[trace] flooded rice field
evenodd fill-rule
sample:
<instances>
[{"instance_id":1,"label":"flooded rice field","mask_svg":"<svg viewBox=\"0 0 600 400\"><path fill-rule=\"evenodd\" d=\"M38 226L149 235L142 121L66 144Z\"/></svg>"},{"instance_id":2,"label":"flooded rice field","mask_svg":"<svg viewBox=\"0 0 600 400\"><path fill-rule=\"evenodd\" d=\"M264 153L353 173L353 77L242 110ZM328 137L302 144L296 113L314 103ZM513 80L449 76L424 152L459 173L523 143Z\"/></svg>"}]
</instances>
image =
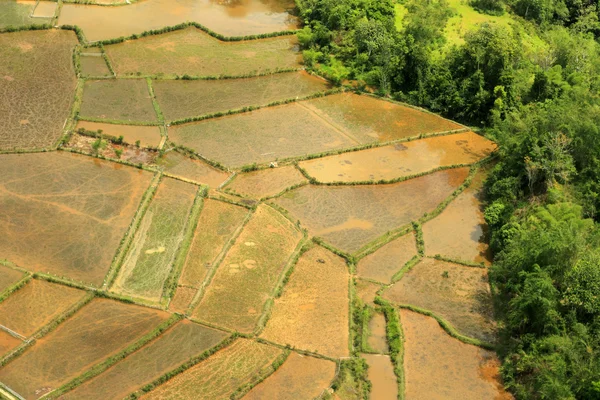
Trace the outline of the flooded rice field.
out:
<instances>
[{"instance_id":1,"label":"flooded rice field","mask_svg":"<svg viewBox=\"0 0 600 400\"><path fill-rule=\"evenodd\" d=\"M511 399L502 389L498 359L487 348L497 340L487 273L490 265L481 187L496 144L466 127L420 109L331 84L303 70L297 36L286 31L300 28L292 0L95 0L86 3L0 0L0 121L0 216L0 399L61 399L358 399L350 359L363 358L372 399ZM392 312L399 313L404 355L396 358L387 336ZM186 22L200 23L139 36L128 37ZM226 42L222 36L267 35ZM381 312L381 301L390 302L391 314ZM41 30L29 30L30 25L51 24ZM2 31L8 26L26 29L18 32Z\"/></svg>"},{"instance_id":2,"label":"flooded rice field","mask_svg":"<svg viewBox=\"0 0 600 400\"><path fill-rule=\"evenodd\" d=\"M121 7L106 7L94 5L64 4L58 22L62 25L79 25L89 41L96 41L131 35L191 21L199 23L226 36L242 36L297 29L298 25L296 18L289 13L294 7L294 0L246 0L236 1L192 0L143 0Z\"/></svg>"}]
</instances>

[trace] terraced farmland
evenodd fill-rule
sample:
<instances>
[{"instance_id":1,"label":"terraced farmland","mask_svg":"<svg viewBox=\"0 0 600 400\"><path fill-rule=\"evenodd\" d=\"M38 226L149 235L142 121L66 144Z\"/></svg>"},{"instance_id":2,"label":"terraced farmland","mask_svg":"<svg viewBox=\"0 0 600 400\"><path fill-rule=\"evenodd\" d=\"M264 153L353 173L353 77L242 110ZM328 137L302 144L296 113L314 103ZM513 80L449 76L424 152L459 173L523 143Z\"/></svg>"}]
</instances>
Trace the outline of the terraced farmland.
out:
<instances>
[{"instance_id":1,"label":"terraced farmland","mask_svg":"<svg viewBox=\"0 0 600 400\"><path fill-rule=\"evenodd\" d=\"M298 27L289 0L222 2L97 0L88 4L44 2L0 2L0 119L8 122L0 127L0 399L355 399L370 379L372 398L447 398L508 399L499 376L499 362L490 349L497 340L490 300L485 222L480 211L482 183L496 144L459 124L418 109L331 84L301 69L297 36L281 31ZM3 33L3 27L46 22L64 27ZM388 340L396 326L404 341ZM357 366L369 366L363 375L357 375ZM226 37L259 34L270 37ZM395 357L400 344L404 357Z\"/></svg>"}]
</instances>

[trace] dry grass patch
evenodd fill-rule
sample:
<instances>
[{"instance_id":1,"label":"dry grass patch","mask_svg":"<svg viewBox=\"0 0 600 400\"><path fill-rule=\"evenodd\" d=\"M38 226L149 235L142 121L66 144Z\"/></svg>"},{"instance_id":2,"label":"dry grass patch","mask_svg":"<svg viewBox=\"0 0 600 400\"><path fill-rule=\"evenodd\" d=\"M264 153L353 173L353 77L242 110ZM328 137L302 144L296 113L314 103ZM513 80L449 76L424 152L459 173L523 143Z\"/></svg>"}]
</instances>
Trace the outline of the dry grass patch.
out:
<instances>
[{"instance_id":1,"label":"dry grass patch","mask_svg":"<svg viewBox=\"0 0 600 400\"><path fill-rule=\"evenodd\" d=\"M357 268L357 275L364 278L370 279L384 283L390 283L394 275L410 260L417 254L416 240L412 232L403 236L388 243L373 253L368 255L359 261Z\"/></svg>"},{"instance_id":2,"label":"dry grass patch","mask_svg":"<svg viewBox=\"0 0 600 400\"><path fill-rule=\"evenodd\" d=\"M387 232L417 219L427 212L431 212L456 189L463 183L469 172L468 167L443 171L395 184L366 186L306 186L293 190L274 200L277 204L291 212L314 235L322 238L332 245L344 251L355 252Z\"/></svg>"},{"instance_id":3,"label":"dry grass patch","mask_svg":"<svg viewBox=\"0 0 600 400\"><path fill-rule=\"evenodd\" d=\"M370 399L385 400L398 400L398 385L397 378L394 372L394 367L389 356L369 354L361 354L361 357L365 359L369 367L368 373L368 377L372 385L370 395Z\"/></svg>"},{"instance_id":4,"label":"dry grass patch","mask_svg":"<svg viewBox=\"0 0 600 400\"><path fill-rule=\"evenodd\" d=\"M490 141L472 132L440 136L354 152L345 153L328 157L301 162L300 166L306 170L308 174L321 182L356 182L390 180L423 173L442 167L460 164L470 164L485 158L495 149L495 145Z\"/></svg>"},{"instance_id":5,"label":"dry grass patch","mask_svg":"<svg viewBox=\"0 0 600 400\"><path fill-rule=\"evenodd\" d=\"M487 241L487 227L483 214L484 207L482 201L483 192L482 185L487 174L484 169L476 175L469 188L462 193L438 216L432 220L425 223L422 227L426 253L431 256L438 254L452 259L478 263L491 264L491 255Z\"/></svg>"},{"instance_id":6,"label":"dry grass patch","mask_svg":"<svg viewBox=\"0 0 600 400\"><path fill-rule=\"evenodd\" d=\"M15 337L0 329L0 357L2 357L10 352L16 348L23 343L21 340Z\"/></svg>"},{"instance_id":7,"label":"dry grass patch","mask_svg":"<svg viewBox=\"0 0 600 400\"><path fill-rule=\"evenodd\" d=\"M404 275L400 281L384 292L384 298L400 304L408 304L429 310L449 321L461 334L489 342L495 341L495 324L493 318L493 309L487 273L485 269L464 266L431 259L425 259Z\"/></svg>"},{"instance_id":8,"label":"dry grass patch","mask_svg":"<svg viewBox=\"0 0 600 400\"><path fill-rule=\"evenodd\" d=\"M22 272L2 265L0 265L0 293L7 289L20 280L26 275Z\"/></svg>"},{"instance_id":9,"label":"dry grass patch","mask_svg":"<svg viewBox=\"0 0 600 400\"><path fill-rule=\"evenodd\" d=\"M324 80L304 72L293 72L239 79L213 80L159 80L152 82L159 105L167 120L174 120L237 109L249 106L261 106L277 101L293 98L302 97L329 89L329 84Z\"/></svg>"},{"instance_id":10,"label":"dry grass patch","mask_svg":"<svg viewBox=\"0 0 600 400\"><path fill-rule=\"evenodd\" d=\"M226 337L225 333L198 325L189 321L183 320L141 349L132 354L103 373L66 394L60 399L85 399L92 400L121 399L169 371L186 362L193 357L214 346Z\"/></svg>"},{"instance_id":11,"label":"dry grass patch","mask_svg":"<svg viewBox=\"0 0 600 400\"><path fill-rule=\"evenodd\" d=\"M193 241L187 256L179 284L198 288L202 285L209 270L214 267L214 263L218 256L222 251L224 247L241 226L248 213L247 209L227 203L209 199L205 199L203 208L194 235Z\"/></svg>"},{"instance_id":12,"label":"dry grass patch","mask_svg":"<svg viewBox=\"0 0 600 400\"><path fill-rule=\"evenodd\" d=\"M272 168L246 173L239 174L225 187L239 194L258 199L273 196L279 194L287 188L303 183L307 182L303 175L293 166L285 166L287 167Z\"/></svg>"},{"instance_id":13,"label":"dry grass patch","mask_svg":"<svg viewBox=\"0 0 600 400\"><path fill-rule=\"evenodd\" d=\"M148 188L152 175L145 171L88 157L62 152L49 153L0 155L0 234L0 254L16 264L21 265L32 271L47 272L96 285L102 284L104 277L110 266L116 250L134 215L144 192Z\"/></svg>"},{"instance_id":14,"label":"dry grass patch","mask_svg":"<svg viewBox=\"0 0 600 400\"><path fill-rule=\"evenodd\" d=\"M82 128L88 131L97 132L101 130L103 135L108 135L117 138L122 136L125 143L131 144L135 144L139 141L140 147L158 147L162 139L160 129L156 126L145 126L123 125L104 123L100 123L84 121L79 121L76 128L78 130Z\"/></svg>"},{"instance_id":15,"label":"dry grass patch","mask_svg":"<svg viewBox=\"0 0 600 400\"><path fill-rule=\"evenodd\" d=\"M275 287L288 260L302 237L298 229L280 213L265 205L260 205L220 265L216 274L193 315L198 319L239 331L249 333L253 331L266 303Z\"/></svg>"},{"instance_id":16,"label":"dry grass patch","mask_svg":"<svg viewBox=\"0 0 600 400\"><path fill-rule=\"evenodd\" d=\"M86 81L84 87L83 98L79 114L83 117L111 120L138 122L154 122L158 120L153 106L151 97L147 83L145 79L112 79L108 80Z\"/></svg>"},{"instance_id":17,"label":"dry grass patch","mask_svg":"<svg viewBox=\"0 0 600 400\"><path fill-rule=\"evenodd\" d=\"M256 40L232 42L222 42L195 28L190 28L107 46L105 48L115 70L119 75L140 73L147 74L215 76L222 75L242 75L259 72L273 71L277 69L295 68L299 67L299 55L296 50L297 46L296 38L292 36Z\"/></svg>"},{"instance_id":18,"label":"dry grass patch","mask_svg":"<svg viewBox=\"0 0 600 400\"><path fill-rule=\"evenodd\" d=\"M433 114L375 98L367 95L358 95L350 93L345 93L311 100L301 103L346 131L362 143L378 141L388 141L425 134L440 132L463 128L462 126Z\"/></svg>"},{"instance_id":19,"label":"dry grass patch","mask_svg":"<svg viewBox=\"0 0 600 400\"><path fill-rule=\"evenodd\" d=\"M316 247L303 254L296 265L282 296L275 301L270 318L261 337L284 345L289 344L296 348L312 351L334 358L349 356L349 295L348 270L344 260L321 247Z\"/></svg>"},{"instance_id":20,"label":"dry grass patch","mask_svg":"<svg viewBox=\"0 0 600 400\"><path fill-rule=\"evenodd\" d=\"M82 299L87 293L82 291L64 286L51 283L41 280L37 280L33 279L15 293L14 293L0 304L0 325L3 325L25 337L30 336Z\"/></svg>"},{"instance_id":21,"label":"dry grass patch","mask_svg":"<svg viewBox=\"0 0 600 400\"><path fill-rule=\"evenodd\" d=\"M221 118L207 120L196 123L175 126L170 128L169 136L172 141L194 149L208 159L218 161L230 167L239 167L252 163L264 163L284 158L295 157L355 146L356 143L296 103L294 103Z\"/></svg>"},{"instance_id":22,"label":"dry grass patch","mask_svg":"<svg viewBox=\"0 0 600 400\"><path fill-rule=\"evenodd\" d=\"M212 189L219 186L228 179L229 174L213 167L200 160L190 158L176 151L166 151L165 155L156 160L156 164L163 169L164 172L174 176L200 183L209 185Z\"/></svg>"},{"instance_id":23,"label":"dry grass patch","mask_svg":"<svg viewBox=\"0 0 600 400\"><path fill-rule=\"evenodd\" d=\"M400 315L405 338L404 368L406 383L406 399L425 400L460 399L470 400L489 399L508 400L513 398L504 391L500 376L499 368L500 364L494 353L474 346L463 343L449 336L434 319L406 310L401 310Z\"/></svg>"},{"instance_id":24,"label":"dry grass patch","mask_svg":"<svg viewBox=\"0 0 600 400\"><path fill-rule=\"evenodd\" d=\"M244 398L249 400L272 399L284 400L307 399L313 399L318 397L323 391L329 387L335 375L336 369L335 363L326 360L305 356L292 352L283 365L273 374L266 380L252 389Z\"/></svg>"},{"instance_id":25,"label":"dry grass patch","mask_svg":"<svg viewBox=\"0 0 600 400\"><path fill-rule=\"evenodd\" d=\"M0 370L0 380L26 399L36 399L65 383L94 365L118 352L157 326L168 318L168 314L161 311L129 305L104 299L95 299L48 335L37 341L35 345Z\"/></svg>"},{"instance_id":26,"label":"dry grass patch","mask_svg":"<svg viewBox=\"0 0 600 400\"><path fill-rule=\"evenodd\" d=\"M127 256L112 290L124 294L147 299L153 301L159 301L162 295L164 284L170 272L177 252L184 237L184 232L198 188L194 185L164 177L136 233Z\"/></svg>"},{"instance_id":27,"label":"dry grass patch","mask_svg":"<svg viewBox=\"0 0 600 400\"><path fill-rule=\"evenodd\" d=\"M0 34L0 79L2 90L0 98L0 139L0 150L19 149L33 149L53 146L61 136L65 121L69 115L73 101L76 81L72 58L72 50L78 42L73 32L60 30L48 30L44 31L26 31Z\"/></svg>"},{"instance_id":28,"label":"dry grass patch","mask_svg":"<svg viewBox=\"0 0 600 400\"><path fill-rule=\"evenodd\" d=\"M142 397L142 399L158 399L162 400L175 399L204 399L208 400L229 399L238 387L258 379L264 372L269 370L271 364L278 356L282 355L282 350L247 339L238 339L231 345L213 355L207 359L170 380L155 390Z\"/></svg>"},{"instance_id":29,"label":"dry grass patch","mask_svg":"<svg viewBox=\"0 0 600 400\"><path fill-rule=\"evenodd\" d=\"M169 304L169 310L180 313L184 314L191 303L194 297L197 292L197 289L183 286L178 286L174 295Z\"/></svg>"},{"instance_id":30,"label":"dry grass patch","mask_svg":"<svg viewBox=\"0 0 600 400\"><path fill-rule=\"evenodd\" d=\"M287 12L294 8L293 0L273 1L247 0L240 2L187 1L174 3L170 0L135 1L125 7L102 7L91 5L63 4L59 24L79 25L89 41L103 40L140 33L190 21L198 22L219 33L228 36L235 36L257 34L293 29L297 27L296 19ZM115 1L107 0L94 0L98 4L125 4L124 0Z\"/></svg>"}]
</instances>

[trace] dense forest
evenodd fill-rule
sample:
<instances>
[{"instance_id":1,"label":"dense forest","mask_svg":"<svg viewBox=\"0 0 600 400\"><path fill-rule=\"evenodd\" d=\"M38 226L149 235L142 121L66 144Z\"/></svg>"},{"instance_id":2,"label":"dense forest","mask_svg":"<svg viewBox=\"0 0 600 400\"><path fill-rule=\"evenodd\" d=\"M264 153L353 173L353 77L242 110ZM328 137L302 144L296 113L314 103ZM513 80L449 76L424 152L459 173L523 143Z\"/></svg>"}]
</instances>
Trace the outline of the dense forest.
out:
<instances>
[{"instance_id":1,"label":"dense forest","mask_svg":"<svg viewBox=\"0 0 600 400\"><path fill-rule=\"evenodd\" d=\"M596 0L472 0L468 5L472 12L490 19L457 33L447 25L458 12L445 0L318 0L296 0L304 26L299 35L306 66L339 84L346 83L422 107L476 127L500 145L497 161L486 183L487 206L485 214L495 261L489 276L494 291L501 334L499 352L503 362L502 373L506 386L520 399L600 399L600 189L600 6Z\"/></svg>"}]
</instances>

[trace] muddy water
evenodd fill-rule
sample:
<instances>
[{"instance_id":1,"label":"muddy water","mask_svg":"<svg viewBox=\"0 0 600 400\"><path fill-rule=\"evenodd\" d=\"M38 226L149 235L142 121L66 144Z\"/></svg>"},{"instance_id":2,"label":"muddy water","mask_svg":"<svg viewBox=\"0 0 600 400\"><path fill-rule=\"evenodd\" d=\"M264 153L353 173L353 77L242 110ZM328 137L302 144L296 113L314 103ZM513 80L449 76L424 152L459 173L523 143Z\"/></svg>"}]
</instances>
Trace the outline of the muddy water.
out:
<instances>
[{"instance_id":1,"label":"muddy water","mask_svg":"<svg viewBox=\"0 0 600 400\"><path fill-rule=\"evenodd\" d=\"M294 2L290 0L240 0L228 1L206 0L145 0L126 6L112 7L89 5L64 4L59 19L59 25L77 25L82 28L88 40L94 41L138 34L144 31L175 25L188 21L198 22L212 30L227 36L240 36L294 29L298 27L297 20L288 12L294 8Z\"/></svg>"},{"instance_id":2,"label":"muddy water","mask_svg":"<svg viewBox=\"0 0 600 400\"><path fill-rule=\"evenodd\" d=\"M372 384L370 398L376 400L393 400L397 399L398 387L397 379L389 356L366 354L362 354L361 357L365 359L369 366L368 377Z\"/></svg>"},{"instance_id":3,"label":"muddy water","mask_svg":"<svg viewBox=\"0 0 600 400\"><path fill-rule=\"evenodd\" d=\"M498 361L494 353L461 342L449 336L434 319L406 310L401 310L401 321L405 336L405 356L406 398L412 400L435 400L450 399L473 400L489 399L502 400L513 398L503 390L499 375Z\"/></svg>"},{"instance_id":4,"label":"muddy water","mask_svg":"<svg viewBox=\"0 0 600 400\"><path fill-rule=\"evenodd\" d=\"M384 315L380 313L375 313L371 319L368 326L370 335L369 334L368 343L369 347L379 353L387 353L389 350L386 337L386 321Z\"/></svg>"},{"instance_id":5,"label":"muddy water","mask_svg":"<svg viewBox=\"0 0 600 400\"><path fill-rule=\"evenodd\" d=\"M103 134L116 137L123 136L126 143L131 144L135 144L139 139L141 147L158 147L161 140L161 136L159 128L155 126L144 126L122 125L81 121L77 125L77 129L82 128L91 131L95 131L102 130Z\"/></svg>"},{"instance_id":6,"label":"muddy water","mask_svg":"<svg viewBox=\"0 0 600 400\"><path fill-rule=\"evenodd\" d=\"M312 176L322 182L334 182L338 181L347 182L388 180L422 173L443 166L473 163L489 155L495 146L492 142L472 132L436 137L355 152L347 153L324 158L306 161L299 164Z\"/></svg>"}]
</instances>

